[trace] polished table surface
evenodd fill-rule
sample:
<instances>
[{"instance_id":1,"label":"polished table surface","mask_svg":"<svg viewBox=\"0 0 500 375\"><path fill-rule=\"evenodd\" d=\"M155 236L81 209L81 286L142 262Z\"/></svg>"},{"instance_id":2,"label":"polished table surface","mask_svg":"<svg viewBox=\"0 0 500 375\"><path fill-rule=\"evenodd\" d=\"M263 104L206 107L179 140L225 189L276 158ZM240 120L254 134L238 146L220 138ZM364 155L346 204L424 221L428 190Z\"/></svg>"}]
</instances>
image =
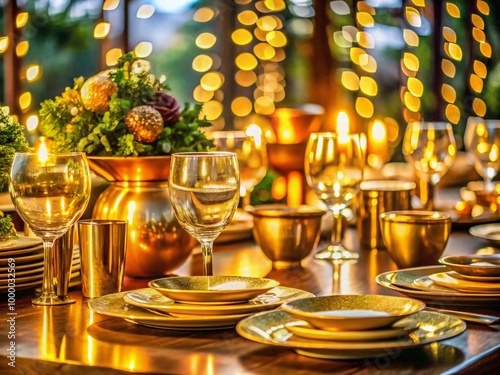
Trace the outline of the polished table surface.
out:
<instances>
[{"instance_id":1,"label":"polished table surface","mask_svg":"<svg viewBox=\"0 0 500 375\"><path fill-rule=\"evenodd\" d=\"M409 373L413 374L493 372L500 360L500 324L488 326L469 323L465 332L454 338L417 348L395 353L391 356L369 360L321 360L298 355L290 349L269 346L249 341L239 336L234 329L207 331L179 331L154 329L132 324L122 319L95 314L87 308L88 299L83 299L78 288L69 293L78 302L70 305L47 307L33 306L30 302L31 295L19 293L16 302L15 344L16 354L16 368L8 367L7 350L9 343L5 295L2 296L2 323L0 327L0 370L2 374L16 373L31 374L61 373L78 374L118 374L127 372L181 374L300 374L323 373ZM344 264L337 269L330 263L309 258L303 261L304 268L288 270L272 270L270 262L252 241L216 245L214 257L216 274L255 276L275 278L283 285L307 290L317 295L342 294L376 294L399 295L376 284L374 279L380 273L396 269L386 251L362 251L359 262ZM461 230L452 232L445 254L473 253L489 245ZM201 256L197 252L176 273L180 275L201 274ZM126 279L126 290L145 286L146 280ZM354 229L348 229L346 239L348 245L357 247L357 238ZM482 309L478 310L500 316L500 310Z\"/></svg>"}]
</instances>

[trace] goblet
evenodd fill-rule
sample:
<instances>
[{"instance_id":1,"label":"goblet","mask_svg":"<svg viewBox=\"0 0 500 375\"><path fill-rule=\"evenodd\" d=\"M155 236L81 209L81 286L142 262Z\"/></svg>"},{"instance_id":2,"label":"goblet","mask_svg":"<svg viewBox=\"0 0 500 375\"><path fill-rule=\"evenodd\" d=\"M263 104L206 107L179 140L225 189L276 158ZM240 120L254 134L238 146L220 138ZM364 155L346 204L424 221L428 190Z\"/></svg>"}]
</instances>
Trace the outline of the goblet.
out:
<instances>
[{"instance_id":1,"label":"goblet","mask_svg":"<svg viewBox=\"0 0 500 375\"><path fill-rule=\"evenodd\" d=\"M421 191L420 197L424 210L434 210L434 194L435 186L447 172L455 160L456 152L456 145L451 124L446 122L410 122L406 128L403 143L403 153L406 161L413 166L418 177L422 182L426 184Z\"/></svg>"},{"instance_id":2,"label":"goblet","mask_svg":"<svg viewBox=\"0 0 500 375\"><path fill-rule=\"evenodd\" d=\"M189 233L199 241L201 245L204 271L204 275L211 276L213 272L213 243L223 229L227 227L231 221L239 202L239 190L240 186L238 161L235 153L225 152L188 152L172 154L169 181L169 192L174 212L181 226Z\"/></svg>"},{"instance_id":3,"label":"goblet","mask_svg":"<svg viewBox=\"0 0 500 375\"><path fill-rule=\"evenodd\" d=\"M341 261L358 259L359 255L357 252L348 250L342 245L342 222L341 211L349 205L351 200L356 196L359 190L359 185L363 177L364 162L358 134L340 134L325 132L317 132L310 135L306 148L305 161L305 173L308 184L319 198L325 203L327 207L333 214L333 227L330 245L318 252L315 256L318 259Z\"/></svg>"},{"instance_id":4,"label":"goblet","mask_svg":"<svg viewBox=\"0 0 500 375\"><path fill-rule=\"evenodd\" d=\"M240 196L243 197L243 207L251 204L250 199L250 195L255 185L261 181L265 177L267 170L267 157L264 145L255 136L249 135L242 131L220 131L212 133L213 140L217 150L220 151L234 152L237 156L240 172Z\"/></svg>"},{"instance_id":5,"label":"goblet","mask_svg":"<svg viewBox=\"0 0 500 375\"><path fill-rule=\"evenodd\" d=\"M57 295L54 289L53 254L54 241L65 234L68 230L83 214L90 198L91 180L89 168L85 153L73 153L55 154L15 153L10 176L9 189L13 204L21 217L29 226L33 233L42 239L44 250L44 269L41 295L31 301L34 305L57 305L75 302L68 295Z\"/></svg>"},{"instance_id":6,"label":"goblet","mask_svg":"<svg viewBox=\"0 0 500 375\"><path fill-rule=\"evenodd\" d=\"M483 177L484 183L484 188L486 192L492 192L494 187L492 183L493 178L497 175L500 169L500 120L486 120L476 117L470 117L467 121L467 125L464 138L464 143L466 150L472 157L475 170Z\"/></svg>"}]
</instances>

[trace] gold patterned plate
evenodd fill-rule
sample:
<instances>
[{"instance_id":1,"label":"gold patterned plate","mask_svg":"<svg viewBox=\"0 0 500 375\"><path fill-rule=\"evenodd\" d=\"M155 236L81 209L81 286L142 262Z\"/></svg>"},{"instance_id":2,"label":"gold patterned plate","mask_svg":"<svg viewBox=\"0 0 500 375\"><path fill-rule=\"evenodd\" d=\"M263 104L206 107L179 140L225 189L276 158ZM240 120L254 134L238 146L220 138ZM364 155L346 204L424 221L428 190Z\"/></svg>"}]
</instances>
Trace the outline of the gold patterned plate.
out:
<instances>
[{"instance_id":1,"label":"gold patterned plate","mask_svg":"<svg viewBox=\"0 0 500 375\"><path fill-rule=\"evenodd\" d=\"M425 303L415 299L400 297L396 297L377 295L336 295L330 296L307 298L284 303L281 308L294 317L305 321L317 328L329 331L347 330L352 331L361 331L389 326L404 317L422 310L425 308Z\"/></svg>"},{"instance_id":2,"label":"gold patterned plate","mask_svg":"<svg viewBox=\"0 0 500 375\"><path fill-rule=\"evenodd\" d=\"M276 310L275 311L263 312L253 315L242 320L236 325L236 330L242 337L259 343L290 348L300 354L312 357L328 359L356 359L373 358L382 355L389 355L396 350L408 349L451 338L463 332L466 328L466 324L458 318L438 313L423 311L413 314L403 319L404 324L415 325L419 328L412 332L393 339L383 340L349 342L345 341L336 341L314 340L297 337L286 327L301 322L284 311Z\"/></svg>"},{"instance_id":3,"label":"gold patterned plate","mask_svg":"<svg viewBox=\"0 0 500 375\"><path fill-rule=\"evenodd\" d=\"M233 276L191 276L189 277L171 277L154 280L148 283L149 287L154 289L161 293L165 296L178 302L194 304L221 304L240 303L245 302L262 294L279 285L279 282L270 279L249 277Z\"/></svg>"},{"instance_id":4,"label":"gold patterned plate","mask_svg":"<svg viewBox=\"0 0 500 375\"><path fill-rule=\"evenodd\" d=\"M500 254L472 254L468 255L446 256L439 259L439 262L444 265L449 269L464 275L479 276L488 277L486 276L496 277L500 276Z\"/></svg>"},{"instance_id":5,"label":"gold patterned plate","mask_svg":"<svg viewBox=\"0 0 500 375\"><path fill-rule=\"evenodd\" d=\"M40 245L42 244L42 240L40 238L36 237L28 237L21 234L19 234L17 240L13 242L6 246L0 246L0 256L3 256L5 251L12 250L22 249L35 246Z\"/></svg>"},{"instance_id":6,"label":"gold patterned plate","mask_svg":"<svg viewBox=\"0 0 500 375\"><path fill-rule=\"evenodd\" d=\"M89 301L88 305L91 310L103 315L130 320L138 324L152 326L165 329L183 329L218 328L230 326L234 326L237 322L250 314L225 315L221 315L176 317L163 314L157 314L136 306L126 303L122 297L129 292L119 292L95 298Z\"/></svg>"},{"instance_id":7,"label":"gold patterned plate","mask_svg":"<svg viewBox=\"0 0 500 375\"><path fill-rule=\"evenodd\" d=\"M175 301L166 297L154 289L148 288L140 289L128 292L123 296L126 303L148 309L162 311L173 314L208 315L221 315L251 313L273 309L285 302L301 298L314 297L312 293L293 288L278 286L261 295L242 304L218 305L204 305L198 304L194 305L175 303Z\"/></svg>"},{"instance_id":8,"label":"gold patterned plate","mask_svg":"<svg viewBox=\"0 0 500 375\"><path fill-rule=\"evenodd\" d=\"M308 339L334 341L368 341L381 340L405 336L418 328L411 320L406 322L405 323L403 318L403 323L397 322L391 326L386 328L360 331L328 331L315 328L305 322L299 322L296 324L290 324L286 326L287 330L294 334L295 336Z\"/></svg>"},{"instance_id":9,"label":"gold patterned plate","mask_svg":"<svg viewBox=\"0 0 500 375\"><path fill-rule=\"evenodd\" d=\"M437 288L428 277L432 274L449 271L446 266L430 266L410 268L387 272L378 275L375 280L378 284L391 290L396 291L410 297L420 299L428 304L439 305L440 307L453 306L497 306L500 299L500 293L465 293L442 287ZM414 284L416 280L421 280L426 277L431 283L426 283L426 287L422 289L416 289Z\"/></svg>"}]
</instances>

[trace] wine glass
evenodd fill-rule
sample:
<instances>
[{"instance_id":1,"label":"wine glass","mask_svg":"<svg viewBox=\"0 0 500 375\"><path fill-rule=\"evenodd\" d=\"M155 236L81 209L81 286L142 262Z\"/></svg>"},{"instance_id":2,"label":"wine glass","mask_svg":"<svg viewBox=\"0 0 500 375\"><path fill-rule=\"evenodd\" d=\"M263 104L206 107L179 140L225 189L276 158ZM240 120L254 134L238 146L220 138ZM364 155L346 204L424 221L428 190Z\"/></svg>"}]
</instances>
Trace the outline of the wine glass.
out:
<instances>
[{"instance_id":1,"label":"wine glass","mask_svg":"<svg viewBox=\"0 0 500 375\"><path fill-rule=\"evenodd\" d=\"M403 143L403 153L406 161L413 166L418 177L422 182L426 184L420 191L420 199L425 210L434 210L434 194L435 186L447 172L455 160L456 152L456 145L451 124L447 122L410 122L406 128Z\"/></svg>"},{"instance_id":2,"label":"wine glass","mask_svg":"<svg viewBox=\"0 0 500 375\"><path fill-rule=\"evenodd\" d=\"M240 170L240 196L243 197L243 207L251 204L250 199L250 195L255 185L261 181L265 177L267 170L267 157L265 147L262 143L261 139L241 131L218 131L212 133L213 141L218 151L226 151L236 153Z\"/></svg>"},{"instance_id":3,"label":"wine glass","mask_svg":"<svg viewBox=\"0 0 500 375\"><path fill-rule=\"evenodd\" d=\"M485 191L489 192L493 191L494 187L492 183L493 178L497 175L500 169L500 120L484 120L478 117L471 117L467 120L467 124L464 139L464 143L466 150L472 157L475 169L483 178Z\"/></svg>"},{"instance_id":4,"label":"wine glass","mask_svg":"<svg viewBox=\"0 0 500 375\"><path fill-rule=\"evenodd\" d=\"M10 176L9 189L13 204L21 217L29 226L33 233L42 239L44 250L44 269L41 295L31 301L34 305L56 305L76 302L67 295L57 295L54 289L53 252L54 241L65 234L68 230L83 214L90 198L91 182L90 172L85 153L73 153L55 154L15 153Z\"/></svg>"},{"instance_id":5,"label":"wine glass","mask_svg":"<svg viewBox=\"0 0 500 375\"><path fill-rule=\"evenodd\" d=\"M319 198L325 203L327 207L333 214L333 226L331 242L326 248L321 250L314 256L318 259L339 261L354 260L359 258L359 253L346 249L342 243L342 220L341 211L349 205L351 200L356 196L359 190L359 185L363 177L364 162L358 134L341 134L326 132L316 132L311 134L306 145L305 162L305 173L308 184Z\"/></svg>"},{"instance_id":6,"label":"wine glass","mask_svg":"<svg viewBox=\"0 0 500 375\"><path fill-rule=\"evenodd\" d=\"M174 212L181 226L200 242L202 251L204 275L209 276L213 274L212 260L213 243L224 228L228 226L231 221L239 202L239 190L240 186L238 162L236 154L229 152L188 152L172 154L169 180L169 192Z\"/></svg>"}]
</instances>

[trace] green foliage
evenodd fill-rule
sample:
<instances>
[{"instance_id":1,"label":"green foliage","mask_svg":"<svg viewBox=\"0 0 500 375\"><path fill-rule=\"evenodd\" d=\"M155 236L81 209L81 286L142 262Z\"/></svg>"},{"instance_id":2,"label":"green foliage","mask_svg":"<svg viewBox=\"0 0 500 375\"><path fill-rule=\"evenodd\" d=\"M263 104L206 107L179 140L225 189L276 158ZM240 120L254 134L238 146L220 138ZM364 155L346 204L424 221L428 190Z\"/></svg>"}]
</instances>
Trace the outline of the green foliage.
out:
<instances>
[{"instance_id":1,"label":"green foliage","mask_svg":"<svg viewBox=\"0 0 500 375\"><path fill-rule=\"evenodd\" d=\"M4 191L7 185L15 152L23 152L29 150L29 146L22 127L18 122L15 122L0 109L0 191Z\"/></svg>"},{"instance_id":2,"label":"green foliage","mask_svg":"<svg viewBox=\"0 0 500 375\"><path fill-rule=\"evenodd\" d=\"M118 90L116 94L112 95L109 102L109 110L102 115L86 109L80 98L80 91L85 79L81 77L76 79L73 88L66 88L62 95L42 102L40 112L42 133L53 140L52 148L58 152L69 151L80 151L90 155L115 156L143 156L169 154L182 151L205 151L213 147L212 141L207 139L200 129L212 125L206 119L201 116L201 105L196 104L192 107L187 103L181 112L179 120L173 125L166 125L159 137L154 143L148 144L137 142L128 130L124 120L130 109L153 101L154 94L159 91L166 91L169 87L157 79L152 79L147 69L136 73L132 68L138 59L131 53L127 53L120 58L117 66L108 72L109 79L114 82Z\"/></svg>"}]
</instances>

